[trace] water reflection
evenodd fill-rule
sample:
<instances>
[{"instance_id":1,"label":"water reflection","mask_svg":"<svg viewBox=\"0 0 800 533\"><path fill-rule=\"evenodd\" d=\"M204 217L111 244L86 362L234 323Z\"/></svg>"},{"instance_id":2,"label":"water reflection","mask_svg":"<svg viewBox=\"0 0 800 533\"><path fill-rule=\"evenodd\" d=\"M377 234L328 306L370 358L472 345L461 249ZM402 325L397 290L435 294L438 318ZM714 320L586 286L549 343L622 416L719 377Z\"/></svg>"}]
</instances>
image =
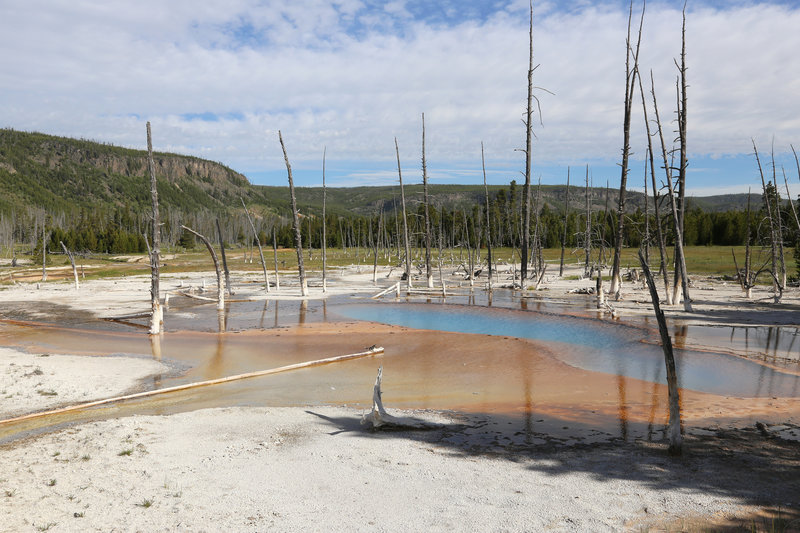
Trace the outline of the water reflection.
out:
<instances>
[{"instance_id":1,"label":"water reflection","mask_svg":"<svg viewBox=\"0 0 800 533\"><path fill-rule=\"evenodd\" d=\"M406 305L402 306L374 305L342 306L338 312L348 317L416 328L465 333L474 333L527 338L559 344L556 357L571 365L583 369L649 381L659 367L664 365L663 354L658 344L642 344L640 330L593 320L550 315L542 313L516 313L509 311L478 309L466 307ZM784 372L740 358L721 353L705 352L691 352L676 348L676 358L679 386L698 391L737 397L795 396L800 376ZM677 332L678 345L682 347L689 332L688 328L680 328Z\"/></svg>"}]
</instances>

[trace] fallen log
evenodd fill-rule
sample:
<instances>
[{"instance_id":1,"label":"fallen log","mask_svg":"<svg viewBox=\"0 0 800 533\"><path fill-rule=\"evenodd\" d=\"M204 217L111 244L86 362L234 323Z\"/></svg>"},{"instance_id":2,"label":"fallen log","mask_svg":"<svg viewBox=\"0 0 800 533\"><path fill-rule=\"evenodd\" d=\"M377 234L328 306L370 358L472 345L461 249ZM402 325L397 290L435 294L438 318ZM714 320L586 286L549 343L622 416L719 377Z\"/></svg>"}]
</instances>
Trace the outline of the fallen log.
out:
<instances>
[{"instance_id":1,"label":"fallen log","mask_svg":"<svg viewBox=\"0 0 800 533\"><path fill-rule=\"evenodd\" d=\"M115 403L128 400L139 399L157 395L225 383L245 379L270 375L305 368L330 364L384 353L384 347L372 346L364 351L350 354L303 362L270 369L235 375L226 377L153 390L84 403L47 411L25 415L4 420L0 420L0 426L20 421L27 420Z\"/></svg>"}]
</instances>

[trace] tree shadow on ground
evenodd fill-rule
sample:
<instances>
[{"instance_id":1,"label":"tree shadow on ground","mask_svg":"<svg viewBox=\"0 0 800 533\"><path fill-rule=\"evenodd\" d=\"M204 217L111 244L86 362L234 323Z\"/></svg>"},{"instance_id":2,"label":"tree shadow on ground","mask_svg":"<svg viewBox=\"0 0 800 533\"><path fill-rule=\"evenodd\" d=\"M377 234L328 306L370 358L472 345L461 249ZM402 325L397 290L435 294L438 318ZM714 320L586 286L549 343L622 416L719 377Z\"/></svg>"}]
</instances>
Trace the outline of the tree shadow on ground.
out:
<instances>
[{"instance_id":1,"label":"tree shadow on ground","mask_svg":"<svg viewBox=\"0 0 800 533\"><path fill-rule=\"evenodd\" d=\"M526 468L554 476L570 473L584 473L600 480L625 480L640 483L656 490L685 490L736 498L747 504L780 510L787 516L794 516L793 527L800 527L800 442L763 434L755 428L688 428L684 439L684 454L679 457L668 456L663 426L631 425L620 429L539 416L478 415L449 413L450 420L431 430L402 430L386 431L365 429L358 417L329 417L307 410L334 428L330 435L349 433L359 438L374 439L403 439L435 446L455 457L485 456L517 462Z\"/></svg>"}]
</instances>

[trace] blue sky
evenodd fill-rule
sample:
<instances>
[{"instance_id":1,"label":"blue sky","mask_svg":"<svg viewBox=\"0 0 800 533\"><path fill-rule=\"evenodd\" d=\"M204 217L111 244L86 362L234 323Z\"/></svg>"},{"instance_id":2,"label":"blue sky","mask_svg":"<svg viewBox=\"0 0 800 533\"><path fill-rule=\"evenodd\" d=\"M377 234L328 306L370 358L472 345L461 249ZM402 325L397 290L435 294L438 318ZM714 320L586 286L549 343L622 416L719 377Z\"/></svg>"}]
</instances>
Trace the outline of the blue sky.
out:
<instances>
[{"instance_id":1,"label":"blue sky","mask_svg":"<svg viewBox=\"0 0 800 533\"><path fill-rule=\"evenodd\" d=\"M160 0L89 2L41 0L9 0L0 5L0 127L79 137L144 149L144 122L152 121L155 149L189 154L222 162L261 184L284 184L286 176L276 131L282 130L298 184L320 185L322 150L327 147L328 184L332 186L396 184L394 137L399 141L405 182L420 182L421 112L426 114L428 166L431 183L476 183L480 181L480 142L485 142L488 181L500 184L522 180L526 84L528 3L519 0L449 1L296 0L291 2L252 0ZM752 137L766 155L774 143L777 164L785 166L795 195L800 186L790 144L800 145L800 3L706 0L688 3L690 190L698 195L742 191L761 185L752 153ZM595 184L619 184L627 2L578 0L573 2L534 2L535 84L552 92L539 91L542 113L535 121L534 178L547 183L563 183L568 165L581 169L589 163ZM672 60L680 53L680 2L669 0L647 4L641 59L643 72L653 70L662 118L673 119L676 70ZM641 183L646 142L639 98L634 106L631 184ZM674 124L664 124L671 142Z\"/></svg>"}]
</instances>

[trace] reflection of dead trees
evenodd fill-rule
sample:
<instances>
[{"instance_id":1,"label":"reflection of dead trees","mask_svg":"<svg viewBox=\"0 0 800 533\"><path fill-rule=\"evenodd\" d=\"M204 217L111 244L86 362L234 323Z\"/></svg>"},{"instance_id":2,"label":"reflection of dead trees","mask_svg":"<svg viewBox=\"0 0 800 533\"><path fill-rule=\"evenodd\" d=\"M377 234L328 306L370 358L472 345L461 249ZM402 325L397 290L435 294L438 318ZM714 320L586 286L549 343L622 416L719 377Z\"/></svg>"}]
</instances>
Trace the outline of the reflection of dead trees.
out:
<instances>
[{"instance_id":1,"label":"reflection of dead trees","mask_svg":"<svg viewBox=\"0 0 800 533\"><path fill-rule=\"evenodd\" d=\"M650 292L656 318L658 323L667 373L667 379L669 402L669 422L668 429L669 455L680 455L682 451L682 443L680 413L680 401L675 361L671 341L663 312L660 307L657 289L648 265L640 250L639 258Z\"/></svg>"}]
</instances>

